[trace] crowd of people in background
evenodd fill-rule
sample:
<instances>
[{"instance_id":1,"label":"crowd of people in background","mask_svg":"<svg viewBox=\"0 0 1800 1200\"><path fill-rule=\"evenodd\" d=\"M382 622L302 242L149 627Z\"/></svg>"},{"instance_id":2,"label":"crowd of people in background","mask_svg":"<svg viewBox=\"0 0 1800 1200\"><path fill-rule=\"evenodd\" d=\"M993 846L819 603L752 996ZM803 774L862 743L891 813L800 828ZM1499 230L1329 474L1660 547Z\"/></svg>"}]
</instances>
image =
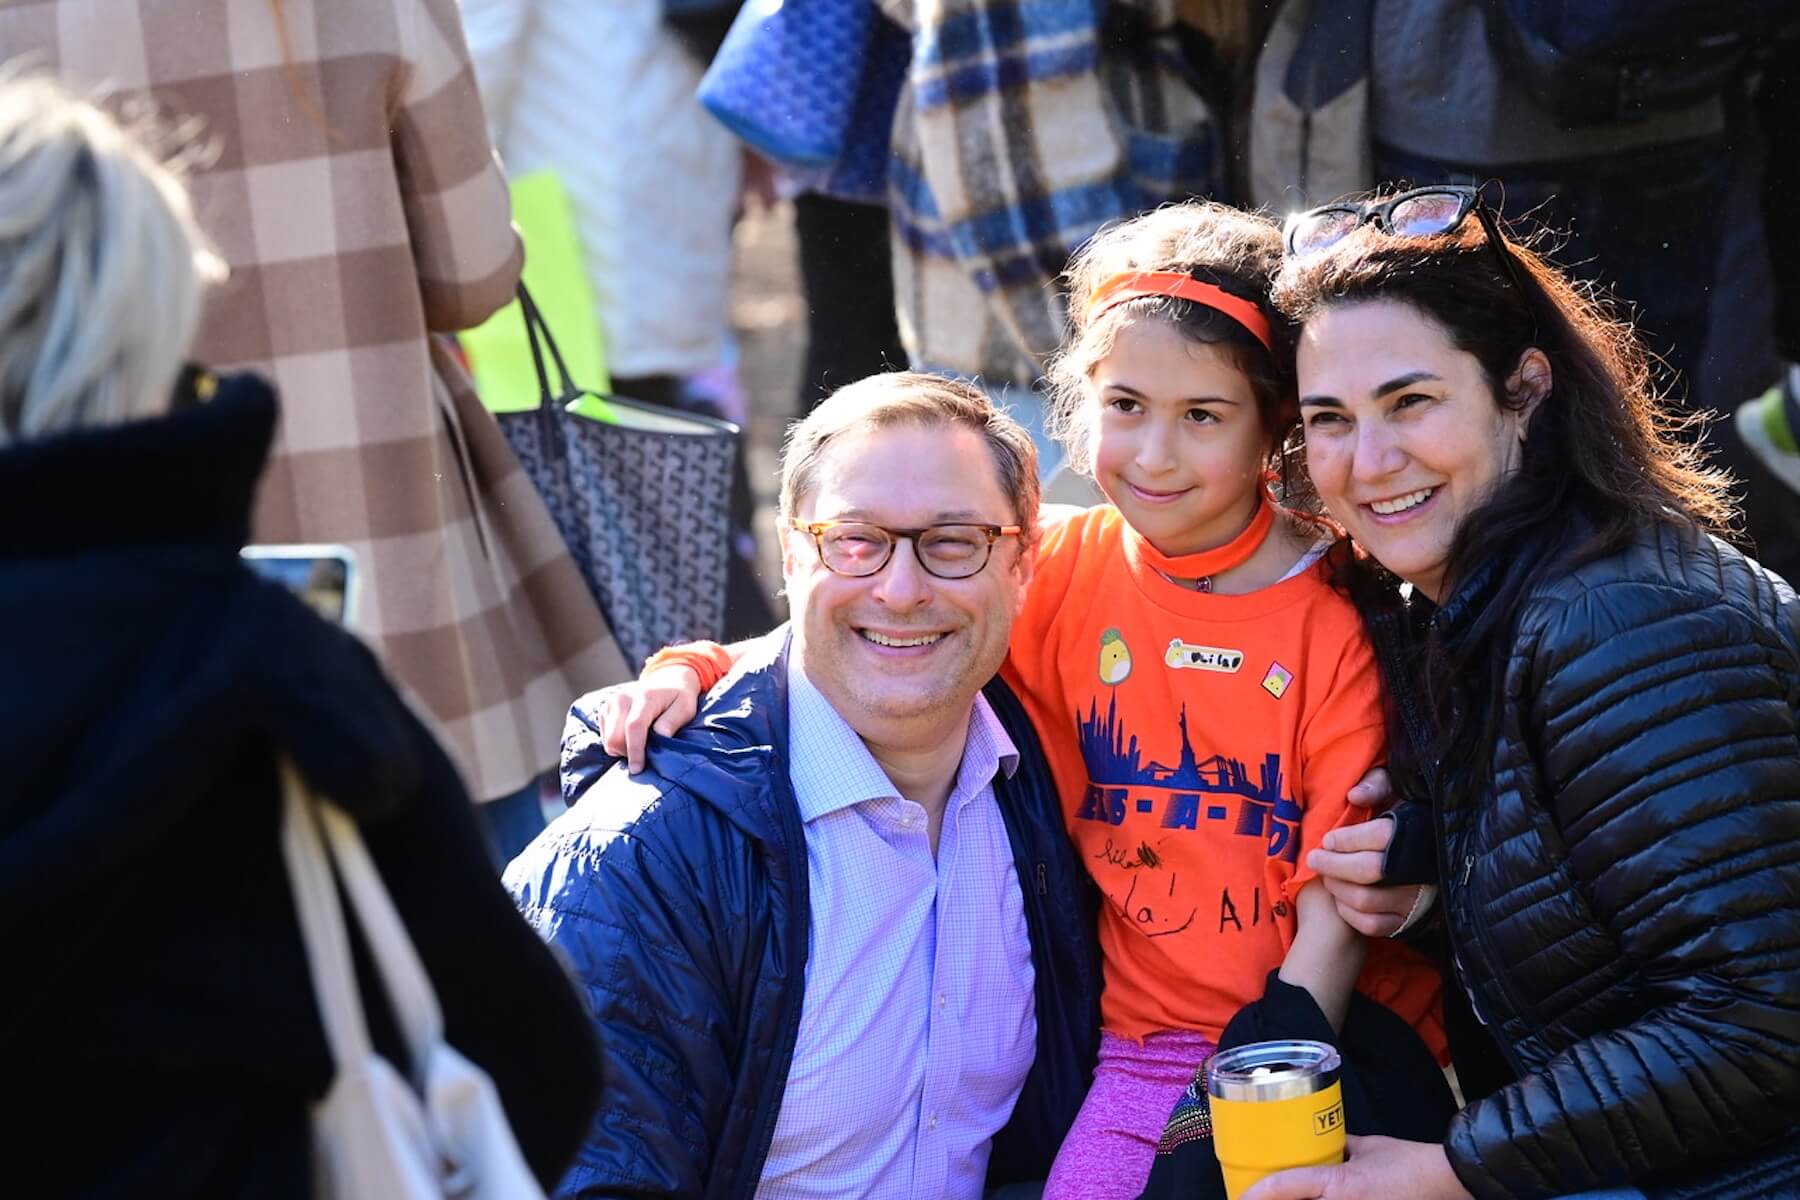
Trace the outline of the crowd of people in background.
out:
<instances>
[{"instance_id":1,"label":"crowd of people in background","mask_svg":"<svg viewBox=\"0 0 1800 1200\"><path fill-rule=\"evenodd\" d=\"M0 1151L0 1178L26 1195L322 1195L320 1100L346 1077L290 884L294 777L357 830L428 976L444 1038L492 1082L524 1164L547 1194L578 1196L1066 1198L1225 1195L1206 1113L1207 1063L1219 1050L1270 1037L1324 1040L1342 1052L1350 1159L1263 1180L1249 1198L1799 1196L1800 604L1786 580L1800 575L1800 244L1791 215L1800 123L1800 19L1776 0L1539 5L1523 0L785 0L222 0L33 0L0 14L0 592L11 670L0 750L0 920L16 969L0 1013L0 1061L31 1103ZM509 193L547 177L566 210L584 299L556 316L600 349L608 393L655 414L786 425L775 521L782 578L758 576L753 485L738 444L721 555L725 621L636 664L456 338L511 310L534 245ZM772 205L794 226L807 318L800 395L759 395L738 376L730 310L734 221ZM243 565L246 543L346 548L360 601L342 629ZM360 962L371 1044L437 1106L403 1003ZM430 1171L463 1171L447 1120Z\"/></svg>"}]
</instances>

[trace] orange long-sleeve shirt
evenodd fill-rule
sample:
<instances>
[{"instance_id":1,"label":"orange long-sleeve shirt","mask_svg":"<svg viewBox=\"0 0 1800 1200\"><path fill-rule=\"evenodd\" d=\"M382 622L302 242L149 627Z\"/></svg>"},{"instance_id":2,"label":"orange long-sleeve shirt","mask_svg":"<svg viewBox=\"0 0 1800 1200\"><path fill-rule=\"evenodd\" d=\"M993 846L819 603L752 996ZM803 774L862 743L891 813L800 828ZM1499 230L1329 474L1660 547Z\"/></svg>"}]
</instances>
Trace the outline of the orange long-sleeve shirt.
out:
<instances>
[{"instance_id":1,"label":"orange long-sleeve shirt","mask_svg":"<svg viewBox=\"0 0 1800 1200\"><path fill-rule=\"evenodd\" d=\"M1071 836L1105 897L1099 929L1105 969L1102 1021L1114 1033L1135 1038L1163 1029L1196 1029L1215 1039L1240 1007L1261 997L1268 971L1280 965L1295 936L1295 895L1312 876L1303 859L1329 829L1364 819L1344 796L1383 755L1384 728L1377 666L1354 607L1329 583L1324 562L1252 595L1201 594L1172 582L1160 572L1183 575L1181 560L1166 560L1106 505L1047 530L1027 601L1013 632L1004 675L1029 710L1055 774ZM1376 943L1357 987L1412 1022L1441 1054L1437 972L1426 960L1396 943Z\"/></svg>"}]
</instances>

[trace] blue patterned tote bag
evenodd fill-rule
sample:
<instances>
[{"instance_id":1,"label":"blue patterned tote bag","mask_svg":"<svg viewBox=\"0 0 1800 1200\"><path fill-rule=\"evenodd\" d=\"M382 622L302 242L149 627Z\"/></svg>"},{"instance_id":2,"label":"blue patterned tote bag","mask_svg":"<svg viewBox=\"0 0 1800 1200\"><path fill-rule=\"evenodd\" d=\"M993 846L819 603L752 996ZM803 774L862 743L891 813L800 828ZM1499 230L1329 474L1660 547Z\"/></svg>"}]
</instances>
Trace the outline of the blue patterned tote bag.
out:
<instances>
[{"instance_id":1,"label":"blue patterned tote bag","mask_svg":"<svg viewBox=\"0 0 1800 1200\"><path fill-rule=\"evenodd\" d=\"M539 405L530 411L495 414L528 476L532 479L628 660L640 662L665 644L723 636L729 544L729 497L738 428L729 422L616 396L600 396L575 385L540 310L522 286L519 295L539 388Z\"/></svg>"},{"instance_id":2,"label":"blue patterned tote bag","mask_svg":"<svg viewBox=\"0 0 1800 1200\"><path fill-rule=\"evenodd\" d=\"M828 167L840 157L850 127L869 44L877 16L873 0L749 0L743 5L698 89L700 103L735 134L771 160L795 167Z\"/></svg>"}]
</instances>

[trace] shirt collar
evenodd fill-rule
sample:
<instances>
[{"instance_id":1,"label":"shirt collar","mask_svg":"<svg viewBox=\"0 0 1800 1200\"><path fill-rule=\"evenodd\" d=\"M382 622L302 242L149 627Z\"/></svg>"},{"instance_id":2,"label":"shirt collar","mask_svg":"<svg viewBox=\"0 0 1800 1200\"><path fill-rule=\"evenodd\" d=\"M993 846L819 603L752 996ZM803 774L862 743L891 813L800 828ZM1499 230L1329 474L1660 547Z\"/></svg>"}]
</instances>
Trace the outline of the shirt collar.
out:
<instances>
[{"instance_id":1,"label":"shirt collar","mask_svg":"<svg viewBox=\"0 0 1800 1200\"><path fill-rule=\"evenodd\" d=\"M899 793L860 737L807 677L796 653L788 656L789 776L795 790L801 821L808 823L827 814L872 800L899 798ZM960 800L977 794L1001 772L1010 779L1019 766L1019 752L984 696L978 693L972 706L967 738L951 799Z\"/></svg>"}]
</instances>

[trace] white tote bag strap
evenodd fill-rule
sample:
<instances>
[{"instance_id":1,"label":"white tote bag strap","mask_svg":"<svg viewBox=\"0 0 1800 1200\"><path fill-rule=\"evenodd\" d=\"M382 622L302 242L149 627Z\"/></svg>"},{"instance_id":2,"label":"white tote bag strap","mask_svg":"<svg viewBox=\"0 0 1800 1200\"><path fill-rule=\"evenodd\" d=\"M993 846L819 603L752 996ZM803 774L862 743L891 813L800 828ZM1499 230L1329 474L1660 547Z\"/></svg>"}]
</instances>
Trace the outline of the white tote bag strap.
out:
<instances>
[{"instance_id":1,"label":"white tote bag strap","mask_svg":"<svg viewBox=\"0 0 1800 1200\"><path fill-rule=\"evenodd\" d=\"M410 1078L423 1093L426 1082L423 1076L434 1050L444 1039L442 1011L425 969L353 820L335 804L321 800L317 807L326 840L380 975L410 1056Z\"/></svg>"},{"instance_id":2,"label":"white tote bag strap","mask_svg":"<svg viewBox=\"0 0 1800 1200\"><path fill-rule=\"evenodd\" d=\"M374 1053L361 1004L345 922L327 853L314 813L318 806L290 761L283 758L279 767L283 795L282 850L293 892L313 987L336 1070L348 1070Z\"/></svg>"},{"instance_id":3,"label":"white tote bag strap","mask_svg":"<svg viewBox=\"0 0 1800 1200\"><path fill-rule=\"evenodd\" d=\"M334 863L380 976L408 1051L407 1075L422 1092L425 1067L443 1036L443 1017L427 974L352 819L328 799L314 795L287 759L281 765L284 795L284 849L295 890L315 986L333 1052L340 1066L359 1061L372 1052L342 910L331 876Z\"/></svg>"}]
</instances>

